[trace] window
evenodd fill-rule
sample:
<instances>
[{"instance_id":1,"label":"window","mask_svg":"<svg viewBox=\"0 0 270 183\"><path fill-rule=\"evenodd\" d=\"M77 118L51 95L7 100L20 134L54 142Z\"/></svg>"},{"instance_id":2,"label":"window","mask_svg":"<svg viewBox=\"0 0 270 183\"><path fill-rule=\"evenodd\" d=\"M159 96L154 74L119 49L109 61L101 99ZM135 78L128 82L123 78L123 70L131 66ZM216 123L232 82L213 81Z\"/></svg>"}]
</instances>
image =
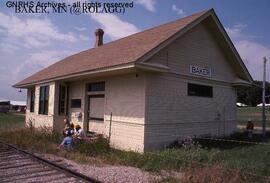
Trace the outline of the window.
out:
<instances>
[{"instance_id":1,"label":"window","mask_svg":"<svg viewBox=\"0 0 270 183\"><path fill-rule=\"evenodd\" d=\"M88 91L91 92L96 92L105 91L105 82L99 82L95 83L90 83L88 86Z\"/></svg>"},{"instance_id":2,"label":"window","mask_svg":"<svg viewBox=\"0 0 270 183\"><path fill-rule=\"evenodd\" d=\"M213 97L213 87L209 86L194 84L188 83L188 95L191 96L207 97Z\"/></svg>"},{"instance_id":3,"label":"window","mask_svg":"<svg viewBox=\"0 0 270 183\"><path fill-rule=\"evenodd\" d=\"M48 107L49 91L49 86L41 86L40 89L39 105L39 114L42 114L47 115L48 113Z\"/></svg>"},{"instance_id":4,"label":"window","mask_svg":"<svg viewBox=\"0 0 270 183\"><path fill-rule=\"evenodd\" d=\"M66 115L67 113L67 86L63 85L59 85L59 114L62 115Z\"/></svg>"},{"instance_id":5,"label":"window","mask_svg":"<svg viewBox=\"0 0 270 183\"><path fill-rule=\"evenodd\" d=\"M81 99L72 99L71 102L71 108L81 108Z\"/></svg>"},{"instance_id":6,"label":"window","mask_svg":"<svg viewBox=\"0 0 270 183\"><path fill-rule=\"evenodd\" d=\"M35 98L35 90L34 89L30 91L30 112L34 112Z\"/></svg>"}]
</instances>

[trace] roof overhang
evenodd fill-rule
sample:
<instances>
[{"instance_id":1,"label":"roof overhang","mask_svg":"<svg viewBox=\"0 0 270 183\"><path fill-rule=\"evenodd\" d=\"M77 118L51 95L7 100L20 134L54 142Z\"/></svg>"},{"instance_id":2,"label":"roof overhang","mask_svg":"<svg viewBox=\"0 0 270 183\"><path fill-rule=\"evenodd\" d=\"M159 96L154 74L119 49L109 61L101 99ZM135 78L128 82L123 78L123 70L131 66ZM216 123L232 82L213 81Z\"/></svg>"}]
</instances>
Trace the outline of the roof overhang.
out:
<instances>
[{"instance_id":1,"label":"roof overhang","mask_svg":"<svg viewBox=\"0 0 270 183\"><path fill-rule=\"evenodd\" d=\"M130 69L135 68L135 64L134 63L130 63L128 64L124 64L110 67L104 68L102 68L85 72L72 74L59 77L49 79L45 80L41 80L36 82L24 84L23 85L17 84L13 85L13 87L18 88L27 88L31 87L35 85L51 82L59 80L67 80L72 78L76 79L78 78L82 78L90 76L98 76L102 74L107 73L108 74L116 71L118 72L122 70Z\"/></svg>"},{"instance_id":2,"label":"roof overhang","mask_svg":"<svg viewBox=\"0 0 270 183\"><path fill-rule=\"evenodd\" d=\"M86 72L73 74L50 79L46 80L39 81L32 83L25 84L21 85L17 84L12 87L19 88L27 88L31 87L35 85L47 83L60 80L75 80L82 79L90 77L100 77L109 76L117 74L121 74L139 71L143 71L162 72L167 72L170 68L160 64L155 64L141 63L135 64L135 62L133 63L126 64L114 66L111 67L98 69Z\"/></svg>"},{"instance_id":3,"label":"roof overhang","mask_svg":"<svg viewBox=\"0 0 270 183\"><path fill-rule=\"evenodd\" d=\"M237 78L233 80L232 85L236 87L252 87L253 85L253 83L252 82L248 82L239 78Z\"/></svg>"}]
</instances>

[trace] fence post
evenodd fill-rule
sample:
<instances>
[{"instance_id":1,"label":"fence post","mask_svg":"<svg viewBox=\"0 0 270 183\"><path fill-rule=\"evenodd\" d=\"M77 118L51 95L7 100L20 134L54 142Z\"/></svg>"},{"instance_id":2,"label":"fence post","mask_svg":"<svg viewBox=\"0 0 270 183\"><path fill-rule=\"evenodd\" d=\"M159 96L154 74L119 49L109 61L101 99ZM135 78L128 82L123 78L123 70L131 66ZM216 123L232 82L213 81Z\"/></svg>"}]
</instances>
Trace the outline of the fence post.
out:
<instances>
[{"instance_id":1,"label":"fence post","mask_svg":"<svg viewBox=\"0 0 270 183\"><path fill-rule=\"evenodd\" d=\"M110 120L109 133L109 144L110 142L111 135L111 131L112 117L112 111L110 115Z\"/></svg>"},{"instance_id":2,"label":"fence post","mask_svg":"<svg viewBox=\"0 0 270 183\"><path fill-rule=\"evenodd\" d=\"M266 134L265 130L266 126L266 121L265 106L265 92L266 76L266 64L267 60L265 56L264 58L263 73L263 81L262 96L262 105L263 103L262 110L262 134L264 138Z\"/></svg>"}]
</instances>

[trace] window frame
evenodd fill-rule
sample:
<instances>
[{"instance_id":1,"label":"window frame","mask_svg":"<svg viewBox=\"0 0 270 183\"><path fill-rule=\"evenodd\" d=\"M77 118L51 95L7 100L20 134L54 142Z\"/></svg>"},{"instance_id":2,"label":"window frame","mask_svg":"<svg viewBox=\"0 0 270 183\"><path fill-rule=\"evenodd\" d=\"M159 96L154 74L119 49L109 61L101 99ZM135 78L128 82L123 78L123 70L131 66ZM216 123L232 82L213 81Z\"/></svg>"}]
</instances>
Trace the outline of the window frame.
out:
<instances>
[{"instance_id":1,"label":"window frame","mask_svg":"<svg viewBox=\"0 0 270 183\"><path fill-rule=\"evenodd\" d=\"M61 115L67 115L68 111L68 89L67 85L63 84L59 84L58 102L58 114ZM64 98L63 95L63 87L64 89ZM62 106L64 110L63 112L62 110ZM63 103L63 107L62 105Z\"/></svg>"},{"instance_id":2,"label":"window frame","mask_svg":"<svg viewBox=\"0 0 270 183\"><path fill-rule=\"evenodd\" d=\"M82 103L82 99L80 98L73 98L72 100L71 98L70 107L70 108L75 109L81 109ZM72 105L75 103L73 103L75 100L80 101L80 107L74 106Z\"/></svg>"},{"instance_id":3,"label":"window frame","mask_svg":"<svg viewBox=\"0 0 270 183\"><path fill-rule=\"evenodd\" d=\"M35 89L31 89L33 90L30 90L30 112L33 112L31 113L35 112Z\"/></svg>"},{"instance_id":4,"label":"window frame","mask_svg":"<svg viewBox=\"0 0 270 183\"><path fill-rule=\"evenodd\" d=\"M44 85L46 86L40 86L40 90L39 103L39 114L44 115L48 115L49 106L48 102L49 104L49 92L50 94L49 89L50 89L49 85Z\"/></svg>"},{"instance_id":5,"label":"window frame","mask_svg":"<svg viewBox=\"0 0 270 183\"><path fill-rule=\"evenodd\" d=\"M206 85L193 83L187 83L187 95L189 96L198 97L213 98L213 86ZM192 89L193 90L195 93L192 93ZM196 91L194 91L194 90L198 90Z\"/></svg>"},{"instance_id":6,"label":"window frame","mask_svg":"<svg viewBox=\"0 0 270 183\"><path fill-rule=\"evenodd\" d=\"M99 82L95 82L87 84L87 92L105 92L105 81L101 81Z\"/></svg>"}]
</instances>

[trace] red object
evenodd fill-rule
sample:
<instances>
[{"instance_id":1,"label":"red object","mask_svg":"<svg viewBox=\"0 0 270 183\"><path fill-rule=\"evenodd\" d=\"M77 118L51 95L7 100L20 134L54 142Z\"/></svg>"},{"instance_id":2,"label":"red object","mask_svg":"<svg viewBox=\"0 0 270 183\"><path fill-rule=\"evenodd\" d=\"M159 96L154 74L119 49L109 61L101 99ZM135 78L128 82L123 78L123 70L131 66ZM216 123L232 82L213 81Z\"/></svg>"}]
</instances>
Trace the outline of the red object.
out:
<instances>
[{"instance_id":1,"label":"red object","mask_svg":"<svg viewBox=\"0 0 270 183\"><path fill-rule=\"evenodd\" d=\"M248 122L246 128L248 130L253 130L254 128L254 124L252 122Z\"/></svg>"}]
</instances>

